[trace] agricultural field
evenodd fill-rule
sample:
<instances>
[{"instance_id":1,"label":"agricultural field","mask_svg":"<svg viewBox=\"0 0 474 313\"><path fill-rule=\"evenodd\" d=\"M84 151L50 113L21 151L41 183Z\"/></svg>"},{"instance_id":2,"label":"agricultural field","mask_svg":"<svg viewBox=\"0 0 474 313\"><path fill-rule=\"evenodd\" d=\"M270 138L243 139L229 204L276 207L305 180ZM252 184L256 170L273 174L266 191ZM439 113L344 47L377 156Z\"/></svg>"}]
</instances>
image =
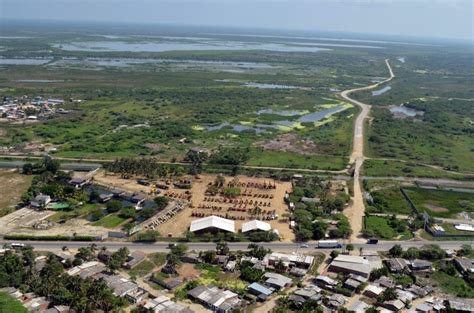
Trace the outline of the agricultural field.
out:
<instances>
[{"instance_id":1,"label":"agricultural field","mask_svg":"<svg viewBox=\"0 0 474 313\"><path fill-rule=\"evenodd\" d=\"M407 240L413 237L412 233L408 230L406 221L401 220L375 216L369 216L365 218L365 225L364 232L365 236L370 237L374 237L379 238L385 240L395 239L402 240Z\"/></svg>"},{"instance_id":2,"label":"agricultural field","mask_svg":"<svg viewBox=\"0 0 474 313\"><path fill-rule=\"evenodd\" d=\"M0 170L0 188L1 192L0 203L0 217L5 215L13 211L16 205L20 202L21 196L29 187L31 183L32 177L19 174L16 170Z\"/></svg>"},{"instance_id":3,"label":"agricultural field","mask_svg":"<svg viewBox=\"0 0 474 313\"><path fill-rule=\"evenodd\" d=\"M412 187L409 188L404 188L407 194L413 202L419 211L427 211L431 216L438 217L456 217L456 215L462 212L470 213L474 212L474 193L440 190L424 189Z\"/></svg>"},{"instance_id":4,"label":"agricultural field","mask_svg":"<svg viewBox=\"0 0 474 313\"><path fill-rule=\"evenodd\" d=\"M401 193L399 184L383 184L378 182L370 184L366 183L366 187L372 198L373 202L368 204L366 211L370 213L378 213L397 214L408 215L412 214L412 210L406 200Z\"/></svg>"}]
</instances>

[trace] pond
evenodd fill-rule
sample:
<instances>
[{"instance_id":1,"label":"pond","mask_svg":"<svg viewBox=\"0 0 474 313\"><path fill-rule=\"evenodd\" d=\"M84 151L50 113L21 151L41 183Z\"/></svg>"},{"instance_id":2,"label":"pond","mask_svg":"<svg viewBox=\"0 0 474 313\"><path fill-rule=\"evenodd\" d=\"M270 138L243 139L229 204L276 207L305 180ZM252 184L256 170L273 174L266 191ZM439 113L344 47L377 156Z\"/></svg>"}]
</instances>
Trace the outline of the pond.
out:
<instances>
[{"instance_id":1,"label":"pond","mask_svg":"<svg viewBox=\"0 0 474 313\"><path fill-rule=\"evenodd\" d=\"M301 89L302 87L288 85L284 85L267 83L263 83L247 82L249 83L244 83L244 86L249 87L263 89Z\"/></svg>"},{"instance_id":2,"label":"pond","mask_svg":"<svg viewBox=\"0 0 474 313\"><path fill-rule=\"evenodd\" d=\"M141 52L154 52L177 51L195 51L218 50L265 50L285 52L316 52L330 50L330 49L315 47L287 45L280 43L263 43L232 41L221 41L207 41L185 42L176 41L156 42L147 41L143 42L107 41L89 41L53 44L53 47L68 51L118 51Z\"/></svg>"},{"instance_id":3,"label":"pond","mask_svg":"<svg viewBox=\"0 0 474 313\"><path fill-rule=\"evenodd\" d=\"M385 93L386 92L392 89L391 86L387 86L383 87L384 88L378 90L372 91L372 96L378 96Z\"/></svg>"},{"instance_id":4,"label":"pond","mask_svg":"<svg viewBox=\"0 0 474 313\"><path fill-rule=\"evenodd\" d=\"M391 106L389 109L391 113L395 116L402 117L414 117L418 115L423 115L424 113L423 111L419 111L403 106Z\"/></svg>"},{"instance_id":5,"label":"pond","mask_svg":"<svg viewBox=\"0 0 474 313\"><path fill-rule=\"evenodd\" d=\"M53 59L49 58L4 58L0 57L0 65L40 65L45 64L51 61Z\"/></svg>"}]
</instances>

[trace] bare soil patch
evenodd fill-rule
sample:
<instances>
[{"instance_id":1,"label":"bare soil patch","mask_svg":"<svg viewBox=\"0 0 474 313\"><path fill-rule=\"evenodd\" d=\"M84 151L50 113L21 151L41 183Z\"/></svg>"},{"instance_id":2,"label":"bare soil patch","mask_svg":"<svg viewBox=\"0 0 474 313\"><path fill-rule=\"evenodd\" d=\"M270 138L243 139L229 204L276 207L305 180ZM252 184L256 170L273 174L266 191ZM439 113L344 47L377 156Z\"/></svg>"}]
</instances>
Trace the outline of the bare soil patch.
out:
<instances>
[{"instance_id":1,"label":"bare soil patch","mask_svg":"<svg viewBox=\"0 0 474 313\"><path fill-rule=\"evenodd\" d=\"M427 203L426 202L423 206L434 212L449 212L449 209L442 207Z\"/></svg>"},{"instance_id":2,"label":"bare soil patch","mask_svg":"<svg viewBox=\"0 0 474 313\"><path fill-rule=\"evenodd\" d=\"M292 152L305 155L309 154L313 154L317 152L317 147L314 142L308 139L303 139L299 138L294 134L287 133L278 136L274 139L268 140L269 141L256 142L255 145L262 148L266 150Z\"/></svg>"},{"instance_id":3,"label":"bare soil patch","mask_svg":"<svg viewBox=\"0 0 474 313\"><path fill-rule=\"evenodd\" d=\"M21 199L21 195L28 189L31 184L32 176L23 175L19 173L15 170L0 170L0 209L11 207L13 207L19 203Z\"/></svg>"}]
</instances>

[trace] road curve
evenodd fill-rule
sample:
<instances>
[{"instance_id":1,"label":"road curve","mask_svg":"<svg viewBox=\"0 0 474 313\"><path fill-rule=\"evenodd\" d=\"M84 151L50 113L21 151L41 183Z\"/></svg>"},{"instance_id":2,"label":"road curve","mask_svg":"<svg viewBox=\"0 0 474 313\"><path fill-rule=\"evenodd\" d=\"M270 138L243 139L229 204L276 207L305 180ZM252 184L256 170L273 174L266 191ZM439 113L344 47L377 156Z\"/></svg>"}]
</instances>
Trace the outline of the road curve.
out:
<instances>
[{"instance_id":1,"label":"road curve","mask_svg":"<svg viewBox=\"0 0 474 313\"><path fill-rule=\"evenodd\" d=\"M343 91L339 94L342 98L360 107L361 111L357 117L354 125L353 146L352 153L350 157L350 163L354 165L354 182L353 191L354 193L351 206L344 211L344 212L349 219L353 232L351 238L351 242L359 242L363 240L360 237L362 229L363 217L365 213L365 207L363 199L362 190L360 184L360 170L364 161L364 123L370 112L371 106L351 98L349 96L351 93L373 89L392 80L395 76L387 58L385 61L389 71L390 77L380 82L367 86Z\"/></svg>"}]
</instances>

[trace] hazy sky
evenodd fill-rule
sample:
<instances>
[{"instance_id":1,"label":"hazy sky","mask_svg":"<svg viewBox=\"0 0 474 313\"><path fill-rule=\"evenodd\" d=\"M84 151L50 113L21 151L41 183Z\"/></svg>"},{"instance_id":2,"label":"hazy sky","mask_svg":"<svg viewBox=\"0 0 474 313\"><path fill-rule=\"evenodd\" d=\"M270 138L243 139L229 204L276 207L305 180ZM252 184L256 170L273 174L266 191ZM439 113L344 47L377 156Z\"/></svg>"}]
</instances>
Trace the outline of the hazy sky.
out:
<instances>
[{"instance_id":1,"label":"hazy sky","mask_svg":"<svg viewBox=\"0 0 474 313\"><path fill-rule=\"evenodd\" d=\"M176 24L188 24L226 26L236 26L309 30L339 31L418 36L473 40L474 25L473 0L0 0L0 18L31 19L55 19L59 20L133 22Z\"/></svg>"}]
</instances>

